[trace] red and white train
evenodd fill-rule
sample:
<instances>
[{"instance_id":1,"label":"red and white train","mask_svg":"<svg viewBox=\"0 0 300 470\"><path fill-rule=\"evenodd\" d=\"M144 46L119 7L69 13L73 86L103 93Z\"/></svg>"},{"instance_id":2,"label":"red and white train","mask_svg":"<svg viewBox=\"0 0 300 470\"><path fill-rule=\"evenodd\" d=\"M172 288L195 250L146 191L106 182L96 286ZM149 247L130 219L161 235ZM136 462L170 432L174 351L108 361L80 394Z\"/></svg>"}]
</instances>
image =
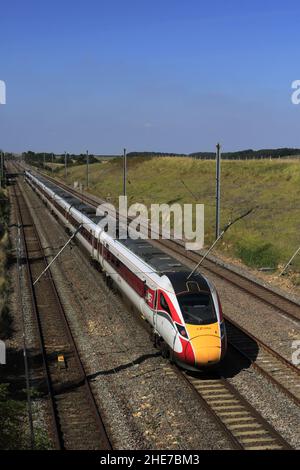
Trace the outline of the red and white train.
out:
<instances>
[{"instance_id":1,"label":"red and white train","mask_svg":"<svg viewBox=\"0 0 300 470\"><path fill-rule=\"evenodd\" d=\"M225 354L227 345L225 328L220 301L215 287L201 274L195 274L187 280L189 272L186 267L173 258L153 246L146 240L134 240L129 238L122 240L113 237L98 225L101 217L97 216L95 208L84 203L66 191L39 175L36 176L26 170L25 175L26 180L67 228L73 233L78 230L76 237L80 243L100 266L107 276L129 300L152 328L156 342L171 359L187 369L200 369L220 363Z\"/></svg>"}]
</instances>

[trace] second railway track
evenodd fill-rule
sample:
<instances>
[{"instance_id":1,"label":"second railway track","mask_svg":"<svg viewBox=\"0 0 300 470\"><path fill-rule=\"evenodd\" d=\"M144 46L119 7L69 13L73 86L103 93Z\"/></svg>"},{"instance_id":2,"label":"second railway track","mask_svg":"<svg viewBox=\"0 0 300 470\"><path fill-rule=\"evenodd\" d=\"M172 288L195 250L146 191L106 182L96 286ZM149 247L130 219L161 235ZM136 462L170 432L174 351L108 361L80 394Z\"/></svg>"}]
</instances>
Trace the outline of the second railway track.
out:
<instances>
[{"instance_id":1,"label":"second railway track","mask_svg":"<svg viewBox=\"0 0 300 470\"><path fill-rule=\"evenodd\" d=\"M202 377L184 372L179 372L185 379L192 388L206 408L214 417L220 427L222 427L237 449L250 450L278 450L291 449L291 447L281 436L253 407L238 391L228 380L217 374L212 374L206 377Z\"/></svg>"},{"instance_id":2,"label":"second railway track","mask_svg":"<svg viewBox=\"0 0 300 470\"><path fill-rule=\"evenodd\" d=\"M271 382L277 386L286 394L299 406L300 401L300 369L294 365L281 356L281 355L261 341L257 339L248 332L231 320L226 319L226 327L228 338L228 343L243 356L261 373Z\"/></svg>"},{"instance_id":3,"label":"second railway track","mask_svg":"<svg viewBox=\"0 0 300 470\"><path fill-rule=\"evenodd\" d=\"M21 230L21 237L23 244L23 255L26 263L31 296L32 309L36 320L45 376L45 388L48 394L51 411L52 431L54 444L57 449L85 449L108 450L112 448L92 392L72 334L50 270L33 286L34 281L48 265L42 244L29 209L17 183L14 187L14 194L18 223Z\"/></svg>"}]
</instances>

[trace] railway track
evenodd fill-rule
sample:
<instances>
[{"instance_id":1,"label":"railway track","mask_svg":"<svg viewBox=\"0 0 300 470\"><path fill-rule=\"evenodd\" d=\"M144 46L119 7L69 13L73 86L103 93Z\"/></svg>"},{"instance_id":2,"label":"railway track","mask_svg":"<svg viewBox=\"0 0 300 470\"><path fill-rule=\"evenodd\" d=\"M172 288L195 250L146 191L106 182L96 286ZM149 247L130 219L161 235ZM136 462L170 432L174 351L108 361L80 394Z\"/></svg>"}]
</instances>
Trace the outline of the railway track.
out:
<instances>
[{"instance_id":1,"label":"railway track","mask_svg":"<svg viewBox=\"0 0 300 470\"><path fill-rule=\"evenodd\" d=\"M252 406L224 377L216 375L201 377L177 370L177 372L185 379L207 410L212 414L219 425L226 433L231 440L235 448L247 450L283 450L292 448L282 437Z\"/></svg>"},{"instance_id":2,"label":"railway track","mask_svg":"<svg viewBox=\"0 0 300 470\"><path fill-rule=\"evenodd\" d=\"M298 405L300 404L300 370L294 365L281 356L281 355L238 325L232 320L226 319L226 327L229 345L237 351L244 357L261 373L271 382L280 388L286 394Z\"/></svg>"},{"instance_id":3,"label":"railway track","mask_svg":"<svg viewBox=\"0 0 300 470\"><path fill-rule=\"evenodd\" d=\"M93 395L61 302L49 269L36 285L33 285L34 281L48 265L40 239L32 217L18 183L13 190L18 221L21 231L21 236L31 295L32 308L36 321L45 377L46 391L49 397L54 444L57 449L85 449L108 450L112 448Z\"/></svg>"},{"instance_id":4,"label":"railway track","mask_svg":"<svg viewBox=\"0 0 300 470\"><path fill-rule=\"evenodd\" d=\"M299 405L300 401L300 370L295 366L270 347L229 318L225 317L228 334L228 343L245 358L261 373L272 383L276 385L296 403ZM189 261L199 262L200 254L188 252L178 242L171 240L159 240L160 244L179 254ZM231 282L249 293L249 289L243 288L234 281L233 278L237 279L238 275L225 268L216 265L207 259L204 267L220 277ZM49 176L44 175L52 182L58 185L70 193L87 203L93 206L97 206L99 202L99 198L80 194L75 190ZM298 314L300 308L298 305L282 297L280 310L285 308L284 305L293 307L295 311L298 307ZM263 301L277 308L273 303L269 303L269 297ZM273 302L275 303L276 296L280 298L279 294L274 294ZM232 280L228 280L228 273L232 276ZM242 276L242 284L246 278ZM257 285L258 289L262 289L260 285ZM290 310L288 316L291 316L291 308ZM255 297L260 297L254 293ZM293 315L293 319L297 318ZM223 273L226 272L226 277Z\"/></svg>"}]
</instances>

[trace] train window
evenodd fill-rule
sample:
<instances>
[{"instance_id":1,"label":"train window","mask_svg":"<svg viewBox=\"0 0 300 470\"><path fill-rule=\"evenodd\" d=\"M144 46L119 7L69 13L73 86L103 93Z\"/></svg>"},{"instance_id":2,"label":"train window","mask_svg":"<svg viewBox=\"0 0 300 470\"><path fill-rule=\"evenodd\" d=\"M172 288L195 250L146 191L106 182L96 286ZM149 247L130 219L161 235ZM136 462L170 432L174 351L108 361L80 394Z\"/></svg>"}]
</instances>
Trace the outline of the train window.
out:
<instances>
[{"instance_id":1,"label":"train window","mask_svg":"<svg viewBox=\"0 0 300 470\"><path fill-rule=\"evenodd\" d=\"M210 295L205 293L190 293L186 294L182 294L177 297L184 319L187 324L200 325L204 325L213 323L217 322L217 317L213 305L212 300Z\"/></svg>"},{"instance_id":2,"label":"train window","mask_svg":"<svg viewBox=\"0 0 300 470\"><path fill-rule=\"evenodd\" d=\"M167 302L163 294L161 292L160 297L160 305L162 308L164 310L170 314L171 316L171 313Z\"/></svg>"}]
</instances>

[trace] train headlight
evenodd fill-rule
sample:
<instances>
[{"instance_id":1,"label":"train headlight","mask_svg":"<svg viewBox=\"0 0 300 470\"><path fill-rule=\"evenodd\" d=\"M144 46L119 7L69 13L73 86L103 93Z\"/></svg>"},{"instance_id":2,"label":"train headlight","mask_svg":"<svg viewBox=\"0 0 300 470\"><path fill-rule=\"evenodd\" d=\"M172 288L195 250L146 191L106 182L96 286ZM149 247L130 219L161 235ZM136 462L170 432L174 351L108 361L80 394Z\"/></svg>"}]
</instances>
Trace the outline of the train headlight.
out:
<instances>
[{"instance_id":1,"label":"train headlight","mask_svg":"<svg viewBox=\"0 0 300 470\"><path fill-rule=\"evenodd\" d=\"M187 332L184 326L181 325L176 323L177 331L178 329L179 334L185 338L188 338Z\"/></svg>"}]
</instances>

